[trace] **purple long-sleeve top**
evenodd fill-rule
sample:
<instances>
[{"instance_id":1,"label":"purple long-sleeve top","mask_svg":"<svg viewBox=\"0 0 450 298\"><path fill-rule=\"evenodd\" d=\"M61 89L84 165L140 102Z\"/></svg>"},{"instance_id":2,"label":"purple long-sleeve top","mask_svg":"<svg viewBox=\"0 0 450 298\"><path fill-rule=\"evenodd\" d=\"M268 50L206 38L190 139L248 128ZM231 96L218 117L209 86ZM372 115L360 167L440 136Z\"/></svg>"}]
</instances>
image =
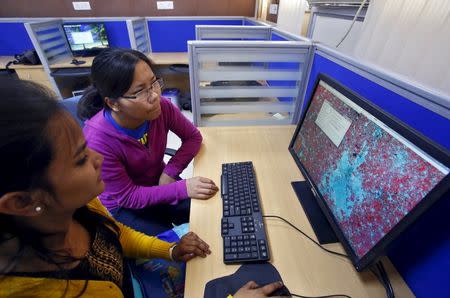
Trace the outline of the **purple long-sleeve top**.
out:
<instances>
[{"instance_id":1,"label":"purple long-sleeve top","mask_svg":"<svg viewBox=\"0 0 450 298\"><path fill-rule=\"evenodd\" d=\"M196 127L168 100L161 97L161 115L150 123L148 134L148 143L147 147L143 145L137 140L120 132L106 119L102 110L85 123L84 132L88 147L103 155L102 175L105 185L105 190L99 197L102 202L109 210L119 207L138 209L158 204L176 204L180 200L188 198L186 180L180 180L170 184L158 186L160 176L163 172L175 179L186 167L198 152L202 141L202 136ZM182 142L181 146L167 164L164 163L163 158L167 143L167 137L169 130L179 136Z\"/></svg>"}]
</instances>

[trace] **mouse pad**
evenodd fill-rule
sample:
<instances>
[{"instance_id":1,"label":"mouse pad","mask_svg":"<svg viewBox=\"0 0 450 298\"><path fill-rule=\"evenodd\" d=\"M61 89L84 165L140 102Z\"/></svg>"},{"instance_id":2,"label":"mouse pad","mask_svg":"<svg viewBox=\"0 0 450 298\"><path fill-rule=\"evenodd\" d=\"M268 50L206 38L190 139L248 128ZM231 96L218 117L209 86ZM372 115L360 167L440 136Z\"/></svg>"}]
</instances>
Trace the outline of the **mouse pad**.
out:
<instances>
[{"instance_id":1,"label":"mouse pad","mask_svg":"<svg viewBox=\"0 0 450 298\"><path fill-rule=\"evenodd\" d=\"M205 285L204 298L208 298L227 297L227 295L236 293L243 285L252 280L254 281L259 285L263 285L282 280L280 275L276 268L271 263L263 263L259 264L244 264L233 274L212 280Z\"/></svg>"}]
</instances>

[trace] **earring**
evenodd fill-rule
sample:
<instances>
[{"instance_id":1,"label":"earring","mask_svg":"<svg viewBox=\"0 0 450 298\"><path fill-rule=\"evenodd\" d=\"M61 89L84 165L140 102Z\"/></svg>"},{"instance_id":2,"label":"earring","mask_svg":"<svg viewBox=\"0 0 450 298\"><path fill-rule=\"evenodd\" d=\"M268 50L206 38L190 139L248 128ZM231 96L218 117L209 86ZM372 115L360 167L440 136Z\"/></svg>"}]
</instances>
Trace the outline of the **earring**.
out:
<instances>
[{"instance_id":1,"label":"earring","mask_svg":"<svg viewBox=\"0 0 450 298\"><path fill-rule=\"evenodd\" d=\"M38 206L36 208L35 206L35 210L38 214L39 213L42 211L42 207Z\"/></svg>"}]
</instances>

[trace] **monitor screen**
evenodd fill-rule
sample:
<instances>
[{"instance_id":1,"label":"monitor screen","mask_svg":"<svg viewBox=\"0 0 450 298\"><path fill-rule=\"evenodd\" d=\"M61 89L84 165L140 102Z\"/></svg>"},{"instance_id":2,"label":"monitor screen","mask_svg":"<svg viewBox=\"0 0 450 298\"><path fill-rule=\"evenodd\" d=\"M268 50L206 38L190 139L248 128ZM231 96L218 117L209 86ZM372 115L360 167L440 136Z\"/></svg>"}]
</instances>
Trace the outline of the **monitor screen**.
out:
<instances>
[{"instance_id":1,"label":"monitor screen","mask_svg":"<svg viewBox=\"0 0 450 298\"><path fill-rule=\"evenodd\" d=\"M102 23L81 23L77 24L64 24L63 27L69 44L73 53L76 54L88 54L97 50L109 47L109 44L104 24Z\"/></svg>"},{"instance_id":2,"label":"monitor screen","mask_svg":"<svg viewBox=\"0 0 450 298\"><path fill-rule=\"evenodd\" d=\"M306 179L314 190L316 199L324 214L358 270L362 270L384 253L385 247L434 202L449 191L449 180L450 153L340 84L326 76L320 75L308 107L297 128L289 147L291 153Z\"/></svg>"}]
</instances>

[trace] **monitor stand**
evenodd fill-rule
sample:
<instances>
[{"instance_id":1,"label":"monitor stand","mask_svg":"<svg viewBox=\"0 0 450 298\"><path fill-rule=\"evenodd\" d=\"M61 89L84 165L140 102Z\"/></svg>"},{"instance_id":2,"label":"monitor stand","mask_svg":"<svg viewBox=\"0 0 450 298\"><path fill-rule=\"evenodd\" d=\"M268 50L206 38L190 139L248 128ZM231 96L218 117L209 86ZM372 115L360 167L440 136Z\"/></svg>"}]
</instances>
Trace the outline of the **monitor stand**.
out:
<instances>
[{"instance_id":1,"label":"monitor stand","mask_svg":"<svg viewBox=\"0 0 450 298\"><path fill-rule=\"evenodd\" d=\"M339 241L335 233L326 218L317 202L315 197L306 181L295 181L290 183L291 184L304 210L320 244L325 244L334 243Z\"/></svg>"}]
</instances>

